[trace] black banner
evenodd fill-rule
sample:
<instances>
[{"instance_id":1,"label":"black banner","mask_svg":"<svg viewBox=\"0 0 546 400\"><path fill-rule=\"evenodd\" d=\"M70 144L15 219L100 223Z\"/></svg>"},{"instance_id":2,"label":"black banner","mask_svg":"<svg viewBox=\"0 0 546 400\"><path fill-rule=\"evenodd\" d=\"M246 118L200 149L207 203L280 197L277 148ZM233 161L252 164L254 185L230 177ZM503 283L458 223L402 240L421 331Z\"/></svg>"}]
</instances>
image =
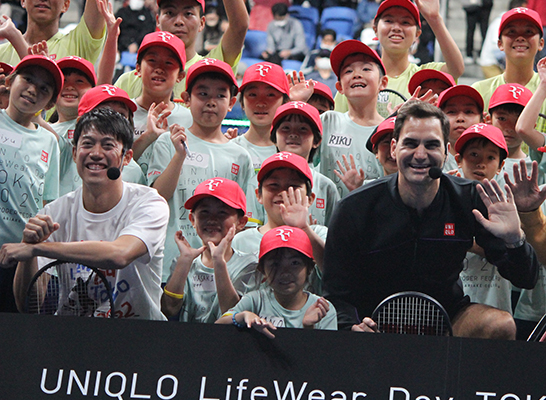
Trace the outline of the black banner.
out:
<instances>
[{"instance_id":1,"label":"black banner","mask_svg":"<svg viewBox=\"0 0 546 400\"><path fill-rule=\"evenodd\" d=\"M0 399L11 400L70 399L118 399L257 400L546 400L546 344L534 343L340 332L279 329L273 341L253 330L239 330L233 326L204 325L169 322L105 320L100 319L47 317L10 314L0 314L0 329L2 362L0 368Z\"/></svg>"}]
</instances>

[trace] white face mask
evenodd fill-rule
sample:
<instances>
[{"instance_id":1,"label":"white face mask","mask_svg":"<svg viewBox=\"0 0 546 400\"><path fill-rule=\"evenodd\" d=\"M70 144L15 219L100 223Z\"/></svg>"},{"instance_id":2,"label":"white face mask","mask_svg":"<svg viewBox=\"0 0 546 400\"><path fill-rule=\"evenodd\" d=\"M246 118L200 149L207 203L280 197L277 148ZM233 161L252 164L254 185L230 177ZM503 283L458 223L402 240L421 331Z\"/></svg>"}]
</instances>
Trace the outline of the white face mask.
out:
<instances>
[{"instance_id":1,"label":"white face mask","mask_svg":"<svg viewBox=\"0 0 546 400\"><path fill-rule=\"evenodd\" d=\"M284 27L288 22L288 20L286 19L282 20L276 20L275 19L274 24L279 27Z\"/></svg>"},{"instance_id":2,"label":"white face mask","mask_svg":"<svg viewBox=\"0 0 546 400\"><path fill-rule=\"evenodd\" d=\"M315 59L315 67L316 65L317 69L326 70L330 70L331 68L331 64L329 59L327 58L326 58L319 57Z\"/></svg>"},{"instance_id":3,"label":"white face mask","mask_svg":"<svg viewBox=\"0 0 546 400\"><path fill-rule=\"evenodd\" d=\"M143 8L144 6L144 0L130 0L129 2L129 6L131 9L132 10L139 10Z\"/></svg>"}]
</instances>

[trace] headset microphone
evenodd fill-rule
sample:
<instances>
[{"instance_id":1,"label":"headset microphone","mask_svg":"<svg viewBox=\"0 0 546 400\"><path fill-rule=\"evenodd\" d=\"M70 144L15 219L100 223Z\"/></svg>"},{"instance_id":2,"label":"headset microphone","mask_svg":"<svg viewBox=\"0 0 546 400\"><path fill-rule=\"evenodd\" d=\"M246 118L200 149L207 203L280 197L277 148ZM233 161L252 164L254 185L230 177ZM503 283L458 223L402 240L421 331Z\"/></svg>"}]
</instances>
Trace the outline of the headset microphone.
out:
<instances>
[{"instance_id":1,"label":"headset microphone","mask_svg":"<svg viewBox=\"0 0 546 400\"><path fill-rule=\"evenodd\" d=\"M112 167L108 168L107 173L107 177L111 180L116 180L120 177L121 173L121 169L123 165L124 157L126 152L127 151L123 150L122 155L120 166L119 168L115 167Z\"/></svg>"},{"instance_id":2,"label":"headset microphone","mask_svg":"<svg viewBox=\"0 0 546 400\"><path fill-rule=\"evenodd\" d=\"M441 168L434 166L429 169L429 174L430 178L435 179L437 179L441 177L443 172Z\"/></svg>"}]
</instances>

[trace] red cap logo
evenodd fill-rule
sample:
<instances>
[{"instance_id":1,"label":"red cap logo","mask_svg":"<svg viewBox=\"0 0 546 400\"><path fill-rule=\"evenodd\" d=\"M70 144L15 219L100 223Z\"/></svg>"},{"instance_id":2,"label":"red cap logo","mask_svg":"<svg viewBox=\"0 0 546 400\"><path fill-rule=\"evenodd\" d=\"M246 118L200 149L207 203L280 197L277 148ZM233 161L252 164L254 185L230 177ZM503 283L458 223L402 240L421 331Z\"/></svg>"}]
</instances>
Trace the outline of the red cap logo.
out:
<instances>
[{"instance_id":1,"label":"red cap logo","mask_svg":"<svg viewBox=\"0 0 546 400\"><path fill-rule=\"evenodd\" d=\"M214 178L215 179L211 179L205 183L208 187L210 192L211 191L214 191L223 181L222 179L218 179Z\"/></svg>"},{"instance_id":2,"label":"red cap logo","mask_svg":"<svg viewBox=\"0 0 546 400\"><path fill-rule=\"evenodd\" d=\"M294 230L290 229L279 228L278 227L276 236L280 237L282 241L283 241L287 242Z\"/></svg>"}]
</instances>

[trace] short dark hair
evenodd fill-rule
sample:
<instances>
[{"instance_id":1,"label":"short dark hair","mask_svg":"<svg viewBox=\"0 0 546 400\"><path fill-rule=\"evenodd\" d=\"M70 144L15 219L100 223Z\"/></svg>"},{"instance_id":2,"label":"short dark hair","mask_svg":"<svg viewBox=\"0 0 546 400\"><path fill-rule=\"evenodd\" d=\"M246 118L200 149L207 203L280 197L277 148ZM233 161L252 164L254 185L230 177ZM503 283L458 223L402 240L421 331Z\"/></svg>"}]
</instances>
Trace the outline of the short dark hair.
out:
<instances>
[{"instance_id":1,"label":"short dark hair","mask_svg":"<svg viewBox=\"0 0 546 400\"><path fill-rule=\"evenodd\" d=\"M482 146L483 147L489 143L495 144L485 137L474 137L476 138L469 139L463 146L460 150L459 155L464 158L464 153L471 143L472 144L478 144ZM507 154L505 150L495 145L499 150L499 156L500 154L499 163L499 169L502 165L502 162L507 158Z\"/></svg>"},{"instance_id":2,"label":"short dark hair","mask_svg":"<svg viewBox=\"0 0 546 400\"><path fill-rule=\"evenodd\" d=\"M281 16L285 16L288 12L288 6L284 3L277 3L273 5L271 10L273 15Z\"/></svg>"},{"instance_id":3,"label":"short dark hair","mask_svg":"<svg viewBox=\"0 0 546 400\"><path fill-rule=\"evenodd\" d=\"M84 114L78 119L74 132L73 140L75 148L83 132L84 133L92 129L103 135L112 136L123 144L124 151L130 150L133 143L133 131L128 120L123 116L114 110L107 108L103 108L99 109L94 109Z\"/></svg>"},{"instance_id":4,"label":"short dark hair","mask_svg":"<svg viewBox=\"0 0 546 400\"><path fill-rule=\"evenodd\" d=\"M294 169L293 170L295 171L305 184L306 188L306 196L308 197L312 195L312 184L309 178L304 175L300 172ZM261 180L258 185L258 192L261 196L262 192L263 182L269 178L273 173L274 172L280 169L291 169L293 168L283 167L279 167L281 168L276 168L271 170L265 174Z\"/></svg>"},{"instance_id":5,"label":"short dark hair","mask_svg":"<svg viewBox=\"0 0 546 400\"><path fill-rule=\"evenodd\" d=\"M308 277L312 273L315 267L315 263L313 259L310 258L306 255L297 250L291 248L285 247L279 247L281 248L276 248L270 251L260 258L258 263L257 270L265 276L264 264L266 260L271 258L276 259L280 259L286 256L287 253L289 253L289 250L295 251L299 253L304 261L306 268ZM275 270L271 280L274 279L276 272Z\"/></svg>"},{"instance_id":6,"label":"short dark hair","mask_svg":"<svg viewBox=\"0 0 546 400\"><path fill-rule=\"evenodd\" d=\"M328 28L325 29L321 30L320 35L322 37L326 36L327 35L332 35L335 42L337 39L337 33L335 30Z\"/></svg>"},{"instance_id":7,"label":"short dark hair","mask_svg":"<svg viewBox=\"0 0 546 400\"><path fill-rule=\"evenodd\" d=\"M520 104L512 103L505 103L492 108L489 110L489 114L492 116L494 112L503 111L510 114L515 114L518 116L523 112L524 106Z\"/></svg>"},{"instance_id":8,"label":"short dark hair","mask_svg":"<svg viewBox=\"0 0 546 400\"><path fill-rule=\"evenodd\" d=\"M95 86L94 82L91 81L89 76L80 70L76 68L70 67L66 68L64 68L61 70L64 76L65 77L70 75L71 74L75 73L86 78L86 79L90 84L93 88Z\"/></svg>"},{"instance_id":9,"label":"short dark hair","mask_svg":"<svg viewBox=\"0 0 546 400\"><path fill-rule=\"evenodd\" d=\"M270 134L270 139L273 143L277 143L276 133L279 127L283 122L287 121L291 121L307 123L310 126L313 133L313 143L316 144L320 143L322 140L322 135L312 122L306 117L299 114L289 114L281 118L273 128ZM315 154L318 148L312 148L308 158L308 162L312 162Z\"/></svg>"},{"instance_id":10,"label":"short dark hair","mask_svg":"<svg viewBox=\"0 0 546 400\"><path fill-rule=\"evenodd\" d=\"M223 203L231 209L232 209L236 212L239 219L245 216L245 212L241 209L237 209L228 205L220 199L216 197L212 196L206 196L195 202L191 210L192 213L195 213L198 208L204 199L211 197Z\"/></svg>"},{"instance_id":11,"label":"short dark hair","mask_svg":"<svg viewBox=\"0 0 546 400\"><path fill-rule=\"evenodd\" d=\"M157 14L161 14L162 9L167 3L171 3L177 0L161 0L163 1L159 1L158 7L159 9L159 13ZM199 9L199 16L200 18L204 16L204 11L202 5L196 0L197 5Z\"/></svg>"},{"instance_id":12,"label":"short dark hair","mask_svg":"<svg viewBox=\"0 0 546 400\"><path fill-rule=\"evenodd\" d=\"M148 51L154 47L162 47L160 46L151 46L138 53L137 55L137 59L136 63L137 65L141 65L144 57L147 53ZM172 54L177 61L179 66L179 70L182 71L183 67L182 63L178 57L179 56L172 51L173 50L168 49Z\"/></svg>"},{"instance_id":13,"label":"short dark hair","mask_svg":"<svg viewBox=\"0 0 546 400\"><path fill-rule=\"evenodd\" d=\"M430 118L434 119L438 119L441 125L445 149L447 150L447 146L450 129L450 125L449 120L445 114L437 107L425 102L415 100L417 101L410 101L406 103L399 109L395 123L393 135L393 139L399 140L400 133L407 119L412 117L418 119L426 119Z\"/></svg>"},{"instance_id":14,"label":"short dark hair","mask_svg":"<svg viewBox=\"0 0 546 400\"><path fill-rule=\"evenodd\" d=\"M238 89L229 78L225 75L221 73L217 72L205 72L200 74L193 79L190 84L186 89L187 93L191 96L192 90L196 83L200 80L221 80L225 82L229 85L230 89L230 93L231 97L236 96Z\"/></svg>"},{"instance_id":15,"label":"short dark hair","mask_svg":"<svg viewBox=\"0 0 546 400\"><path fill-rule=\"evenodd\" d=\"M12 84L13 82L18 75L23 73L30 69L35 68L41 68L45 70L49 75L53 83L53 94L48 104L52 103L56 103L58 97L62 89L58 89L54 78L53 74L46 69L38 65L34 64L35 65L28 65L18 69L14 69L13 72L5 79L8 80L8 78Z\"/></svg>"}]
</instances>

